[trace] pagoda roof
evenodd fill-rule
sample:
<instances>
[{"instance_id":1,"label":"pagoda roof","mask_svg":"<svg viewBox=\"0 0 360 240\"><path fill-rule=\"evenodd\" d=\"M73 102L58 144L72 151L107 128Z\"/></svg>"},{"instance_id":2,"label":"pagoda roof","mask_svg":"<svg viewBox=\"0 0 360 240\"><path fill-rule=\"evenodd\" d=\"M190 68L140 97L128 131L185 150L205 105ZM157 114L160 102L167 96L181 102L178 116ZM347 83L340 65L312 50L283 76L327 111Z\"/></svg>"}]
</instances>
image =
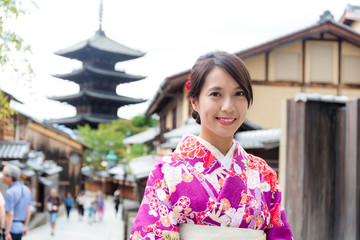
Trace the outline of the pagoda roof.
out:
<instances>
[{"instance_id":1,"label":"pagoda roof","mask_svg":"<svg viewBox=\"0 0 360 240\"><path fill-rule=\"evenodd\" d=\"M113 120L118 119L118 117L110 114L109 115L105 114L99 114L91 113L89 114L78 114L75 116L66 118L56 119L47 120L47 122L61 124L67 126L71 128L76 128L77 125L83 125L87 123L88 123L92 126L96 126L100 123L107 123L112 121Z\"/></svg>"},{"instance_id":2,"label":"pagoda roof","mask_svg":"<svg viewBox=\"0 0 360 240\"><path fill-rule=\"evenodd\" d=\"M89 99L100 100L106 102L110 102L117 103L117 105L122 106L130 104L135 104L144 102L147 100L141 99L137 99L124 96L117 95L115 92L98 90L87 89L83 89L78 92L78 93L70 95L53 97L49 98L51 99L64 102L67 102L72 105L76 106L76 102L80 100L81 98L86 97Z\"/></svg>"},{"instance_id":3,"label":"pagoda roof","mask_svg":"<svg viewBox=\"0 0 360 240\"><path fill-rule=\"evenodd\" d=\"M118 82L119 83L127 83L136 81L144 79L145 77L143 76L127 74L128 73L112 70L101 69L96 67L91 66L88 64L84 64L83 68L74 71L70 73L64 74L57 74L52 76L59 78L73 81L79 83L77 82L81 82L82 79L88 78L89 75L94 77L97 78L106 79Z\"/></svg>"},{"instance_id":4,"label":"pagoda roof","mask_svg":"<svg viewBox=\"0 0 360 240\"><path fill-rule=\"evenodd\" d=\"M97 57L112 59L116 62L124 61L134 59L141 57L146 54L142 52L137 50L132 49L113 40L107 37L103 31L99 29L94 36L89 39L80 42L67 48L58 51L56 54L65 57L75 59L82 61L90 59Z\"/></svg>"}]
</instances>

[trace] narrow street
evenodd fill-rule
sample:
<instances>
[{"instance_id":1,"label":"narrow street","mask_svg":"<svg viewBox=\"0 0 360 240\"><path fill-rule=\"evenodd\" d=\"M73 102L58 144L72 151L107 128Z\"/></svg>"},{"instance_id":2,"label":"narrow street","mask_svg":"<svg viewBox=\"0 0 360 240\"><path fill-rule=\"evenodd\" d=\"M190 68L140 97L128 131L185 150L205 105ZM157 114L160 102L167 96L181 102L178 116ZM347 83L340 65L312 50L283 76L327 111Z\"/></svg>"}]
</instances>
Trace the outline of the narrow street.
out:
<instances>
[{"instance_id":1,"label":"narrow street","mask_svg":"<svg viewBox=\"0 0 360 240\"><path fill-rule=\"evenodd\" d=\"M70 214L70 218L68 221L66 218L66 213L65 213L58 217L55 230L55 233L52 237L51 232L50 224L49 223L32 230L22 239L27 240L75 240L80 239L93 240L97 240L101 239L106 240L123 240L123 223L120 219L120 211L116 217L115 212L114 205L111 198L107 199L105 202L105 211L104 216L102 221L99 221L97 217L96 221L90 224L88 218L88 212L86 209L85 212L84 218L81 222L79 219L77 209L73 209ZM87 202L86 206L89 206L91 199L87 197Z\"/></svg>"}]
</instances>

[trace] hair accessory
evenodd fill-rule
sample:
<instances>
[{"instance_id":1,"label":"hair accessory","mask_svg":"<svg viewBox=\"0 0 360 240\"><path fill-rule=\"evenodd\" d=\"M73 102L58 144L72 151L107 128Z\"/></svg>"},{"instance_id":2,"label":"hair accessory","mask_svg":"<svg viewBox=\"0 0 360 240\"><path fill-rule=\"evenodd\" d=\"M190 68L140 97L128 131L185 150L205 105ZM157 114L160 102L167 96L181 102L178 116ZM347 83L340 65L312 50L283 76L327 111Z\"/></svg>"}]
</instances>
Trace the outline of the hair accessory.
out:
<instances>
[{"instance_id":1,"label":"hair accessory","mask_svg":"<svg viewBox=\"0 0 360 240\"><path fill-rule=\"evenodd\" d=\"M185 88L186 87L188 92L189 92L190 84L191 74L189 74L188 80L185 84Z\"/></svg>"}]
</instances>

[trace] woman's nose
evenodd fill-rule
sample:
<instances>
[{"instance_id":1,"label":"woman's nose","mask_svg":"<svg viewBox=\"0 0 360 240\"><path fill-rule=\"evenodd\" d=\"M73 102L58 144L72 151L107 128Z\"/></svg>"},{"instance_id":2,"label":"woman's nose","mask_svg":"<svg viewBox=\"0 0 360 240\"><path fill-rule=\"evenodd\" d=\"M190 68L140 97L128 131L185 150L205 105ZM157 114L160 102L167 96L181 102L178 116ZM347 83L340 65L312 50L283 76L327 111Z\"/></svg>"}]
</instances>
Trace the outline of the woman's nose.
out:
<instances>
[{"instance_id":1,"label":"woman's nose","mask_svg":"<svg viewBox=\"0 0 360 240\"><path fill-rule=\"evenodd\" d=\"M234 109L234 103L231 98L225 98L222 104L222 111L227 112L232 112Z\"/></svg>"}]
</instances>

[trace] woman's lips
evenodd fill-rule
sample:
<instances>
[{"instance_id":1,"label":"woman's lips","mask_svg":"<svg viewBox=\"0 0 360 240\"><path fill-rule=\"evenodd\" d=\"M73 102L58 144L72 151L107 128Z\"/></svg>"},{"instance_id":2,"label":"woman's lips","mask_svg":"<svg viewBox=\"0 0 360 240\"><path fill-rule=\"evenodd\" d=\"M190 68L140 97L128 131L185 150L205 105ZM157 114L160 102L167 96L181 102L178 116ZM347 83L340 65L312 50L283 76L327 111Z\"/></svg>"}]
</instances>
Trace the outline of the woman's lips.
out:
<instances>
[{"instance_id":1,"label":"woman's lips","mask_svg":"<svg viewBox=\"0 0 360 240\"><path fill-rule=\"evenodd\" d=\"M218 117L215 119L219 120L217 121L223 125L231 125L235 122L236 118L222 118Z\"/></svg>"}]
</instances>

